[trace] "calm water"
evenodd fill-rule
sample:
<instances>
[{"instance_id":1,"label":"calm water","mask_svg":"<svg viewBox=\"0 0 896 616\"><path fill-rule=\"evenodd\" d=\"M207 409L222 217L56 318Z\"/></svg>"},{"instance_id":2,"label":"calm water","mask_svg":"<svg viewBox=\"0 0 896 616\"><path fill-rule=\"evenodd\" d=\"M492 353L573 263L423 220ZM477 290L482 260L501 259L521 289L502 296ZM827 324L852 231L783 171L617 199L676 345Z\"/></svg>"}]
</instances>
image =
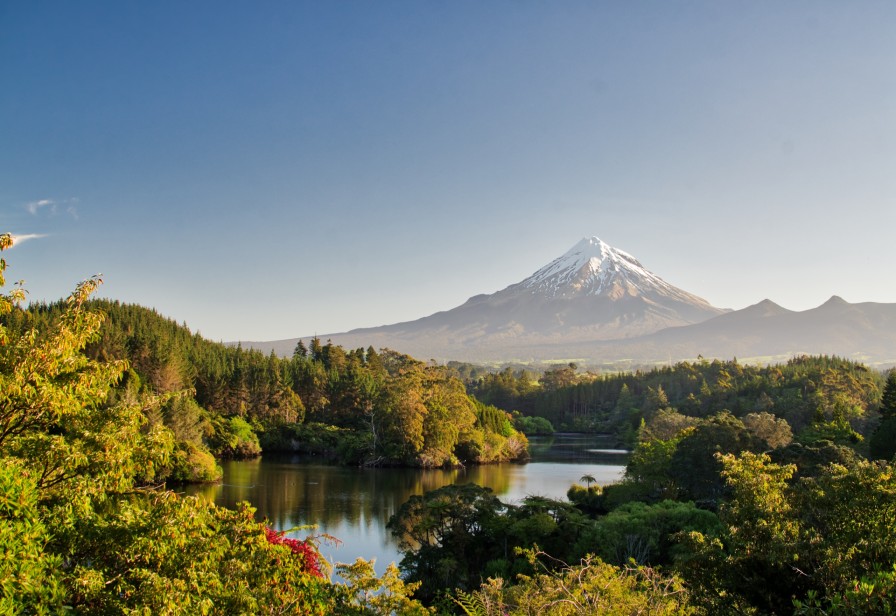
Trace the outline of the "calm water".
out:
<instances>
[{"instance_id":1,"label":"calm water","mask_svg":"<svg viewBox=\"0 0 896 616\"><path fill-rule=\"evenodd\" d=\"M617 481L624 471L625 453L611 448L597 435L558 435L554 437L534 437L529 440L533 460L526 465L508 464L479 466L466 469L430 470L383 468L366 469L325 465L303 458L265 456L255 460L223 463L224 481L217 485L188 487L186 493L200 494L220 505L233 508L239 501L247 501L257 508L257 517L279 530L315 525L315 530L301 530L289 534L301 538L311 533L332 535L342 542L338 545L321 545L322 551L329 562L352 562L358 557L377 560L377 572L382 573L387 563L400 561L401 554L385 526L390 516L411 496L446 485L472 482L491 488L504 503L517 502L529 494L563 499L569 487L584 475L592 475L601 486Z\"/></svg>"}]
</instances>

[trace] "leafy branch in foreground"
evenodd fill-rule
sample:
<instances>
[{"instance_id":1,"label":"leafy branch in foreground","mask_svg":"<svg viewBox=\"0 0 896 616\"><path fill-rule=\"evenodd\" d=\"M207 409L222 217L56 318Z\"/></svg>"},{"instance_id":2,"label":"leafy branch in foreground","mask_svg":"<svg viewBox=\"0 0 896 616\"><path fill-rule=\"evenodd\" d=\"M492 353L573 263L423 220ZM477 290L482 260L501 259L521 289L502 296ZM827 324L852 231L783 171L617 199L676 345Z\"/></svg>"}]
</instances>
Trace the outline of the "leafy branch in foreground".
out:
<instances>
[{"instance_id":1,"label":"leafy branch in foreground","mask_svg":"<svg viewBox=\"0 0 896 616\"><path fill-rule=\"evenodd\" d=\"M616 567L589 555L577 565L564 565L556 570L546 567L542 561L554 559L536 548L520 551L539 572L533 575L520 575L516 583L508 586L502 578L490 579L475 592L459 594L456 600L467 613L479 616L519 616L542 613L561 616L608 615L625 615L638 613L665 614L693 614L697 611L689 605L689 598L682 582L676 576L666 576L649 567L631 565Z\"/></svg>"}]
</instances>

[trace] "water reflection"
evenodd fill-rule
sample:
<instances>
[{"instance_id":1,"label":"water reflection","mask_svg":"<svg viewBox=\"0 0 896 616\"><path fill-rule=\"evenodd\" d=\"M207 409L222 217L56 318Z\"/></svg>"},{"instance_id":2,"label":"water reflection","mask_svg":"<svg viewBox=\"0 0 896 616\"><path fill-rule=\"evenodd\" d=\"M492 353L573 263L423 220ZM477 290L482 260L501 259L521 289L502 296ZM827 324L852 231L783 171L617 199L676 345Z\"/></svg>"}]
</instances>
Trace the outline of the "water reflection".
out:
<instances>
[{"instance_id":1,"label":"water reflection","mask_svg":"<svg viewBox=\"0 0 896 616\"><path fill-rule=\"evenodd\" d=\"M527 465L504 464L445 470L421 470L397 468L366 469L325 465L307 458L266 456L255 460L223 463L224 481L217 485L188 487L187 493L200 494L222 506L233 507L240 501L249 501L257 510L257 516L279 530L315 524L317 532L335 536L342 542L340 546L324 546L324 554L331 561L350 562L359 556L378 559L380 574L387 563L399 559L400 555L385 526L390 516L411 496L447 485L471 482L490 487L503 502L517 502L529 494L564 499L567 489L584 475L592 475L601 486L618 480L624 469L626 452L612 451L612 444L592 435L558 435L554 437L529 439L532 461ZM306 530L294 533L301 538L310 532Z\"/></svg>"}]
</instances>

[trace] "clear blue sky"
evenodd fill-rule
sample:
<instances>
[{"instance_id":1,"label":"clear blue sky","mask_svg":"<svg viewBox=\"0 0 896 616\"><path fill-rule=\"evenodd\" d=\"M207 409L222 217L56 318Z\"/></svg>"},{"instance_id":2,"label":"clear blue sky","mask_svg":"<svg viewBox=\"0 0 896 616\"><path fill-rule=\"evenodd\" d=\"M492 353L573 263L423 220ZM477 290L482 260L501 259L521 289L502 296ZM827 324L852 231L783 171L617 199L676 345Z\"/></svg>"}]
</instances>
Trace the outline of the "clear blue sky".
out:
<instances>
[{"instance_id":1,"label":"clear blue sky","mask_svg":"<svg viewBox=\"0 0 896 616\"><path fill-rule=\"evenodd\" d=\"M791 309L808 309L837 293L849 301L896 302L896 2L526 2L367 2L0 2L0 229L28 238L8 253L10 279L25 279L32 300L61 298L82 278L103 273L102 295L151 306L215 340L268 340L416 319L518 281L592 234L638 257L649 270L720 307L741 308L767 297Z\"/></svg>"}]
</instances>

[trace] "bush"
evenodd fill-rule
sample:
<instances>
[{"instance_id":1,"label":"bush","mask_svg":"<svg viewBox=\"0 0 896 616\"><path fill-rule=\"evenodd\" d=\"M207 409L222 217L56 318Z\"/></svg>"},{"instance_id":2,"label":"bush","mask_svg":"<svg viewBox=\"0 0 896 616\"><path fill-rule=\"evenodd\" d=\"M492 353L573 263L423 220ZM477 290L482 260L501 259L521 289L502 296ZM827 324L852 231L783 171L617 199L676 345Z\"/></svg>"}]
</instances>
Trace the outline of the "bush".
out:
<instances>
[{"instance_id":1,"label":"bush","mask_svg":"<svg viewBox=\"0 0 896 616\"><path fill-rule=\"evenodd\" d=\"M203 447L190 442L178 444L172 456L172 467L168 476L169 480L177 482L198 483L216 482L222 478L223 472L210 452Z\"/></svg>"},{"instance_id":2,"label":"bush","mask_svg":"<svg viewBox=\"0 0 896 616\"><path fill-rule=\"evenodd\" d=\"M578 555L595 554L607 562L618 565L625 565L631 558L639 565L656 565L672 563L681 550L675 538L680 533L698 531L707 536L718 536L723 530L717 516L711 512L699 509L694 504L666 500L654 505L637 502L624 504L596 521L594 525L582 534L576 547Z\"/></svg>"},{"instance_id":3,"label":"bush","mask_svg":"<svg viewBox=\"0 0 896 616\"><path fill-rule=\"evenodd\" d=\"M533 614L550 614L554 616L627 615L631 614L678 615L694 614L695 610L689 603L689 596L680 579L663 575L650 568L629 566L618 568L590 557L576 565L568 566L556 572L546 571L530 576L520 576L515 584L506 584L502 578L490 579L473 593L459 592L456 601L468 614L480 614L484 616L527 616ZM535 567L545 554L530 550L524 552Z\"/></svg>"},{"instance_id":4,"label":"bush","mask_svg":"<svg viewBox=\"0 0 896 616\"><path fill-rule=\"evenodd\" d=\"M514 427L519 431L527 435L550 435L555 433L553 425L546 419L542 417L535 417L519 416L514 418Z\"/></svg>"},{"instance_id":5,"label":"bush","mask_svg":"<svg viewBox=\"0 0 896 616\"><path fill-rule=\"evenodd\" d=\"M211 438L213 451L218 457L238 459L252 458L260 455L262 450L257 436L250 425L238 415L227 419L221 418L215 421L213 438Z\"/></svg>"},{"instance_id":6,"label":"bush","mask_svg":"<svg viewBox=\"0 0 896 616\"><path fill-rule=\"evenodd\" d=\"M52 606L61 607L62 590L59 579L55 574L60 568L61 558L46 551L48 537L47 530L39 516L38 507L38 493L34 484L23 471L22 467L13 460L0 459L0 581L2 588L0 599L0 613L6 614L25 613L40 613Z\"/></svg>"},{"instance_id":7,"label":"bush","mask_svg":"<svg viewBox=\"0 0 896 616\"><path fill-rule=\"evenodd\" d=\"M596 515L603 514L607 512L602 486L590 486L586 487L576 484L567 491L567 498L571 502L580 510L590 515Z\"/></svg>"}]
</instances>

